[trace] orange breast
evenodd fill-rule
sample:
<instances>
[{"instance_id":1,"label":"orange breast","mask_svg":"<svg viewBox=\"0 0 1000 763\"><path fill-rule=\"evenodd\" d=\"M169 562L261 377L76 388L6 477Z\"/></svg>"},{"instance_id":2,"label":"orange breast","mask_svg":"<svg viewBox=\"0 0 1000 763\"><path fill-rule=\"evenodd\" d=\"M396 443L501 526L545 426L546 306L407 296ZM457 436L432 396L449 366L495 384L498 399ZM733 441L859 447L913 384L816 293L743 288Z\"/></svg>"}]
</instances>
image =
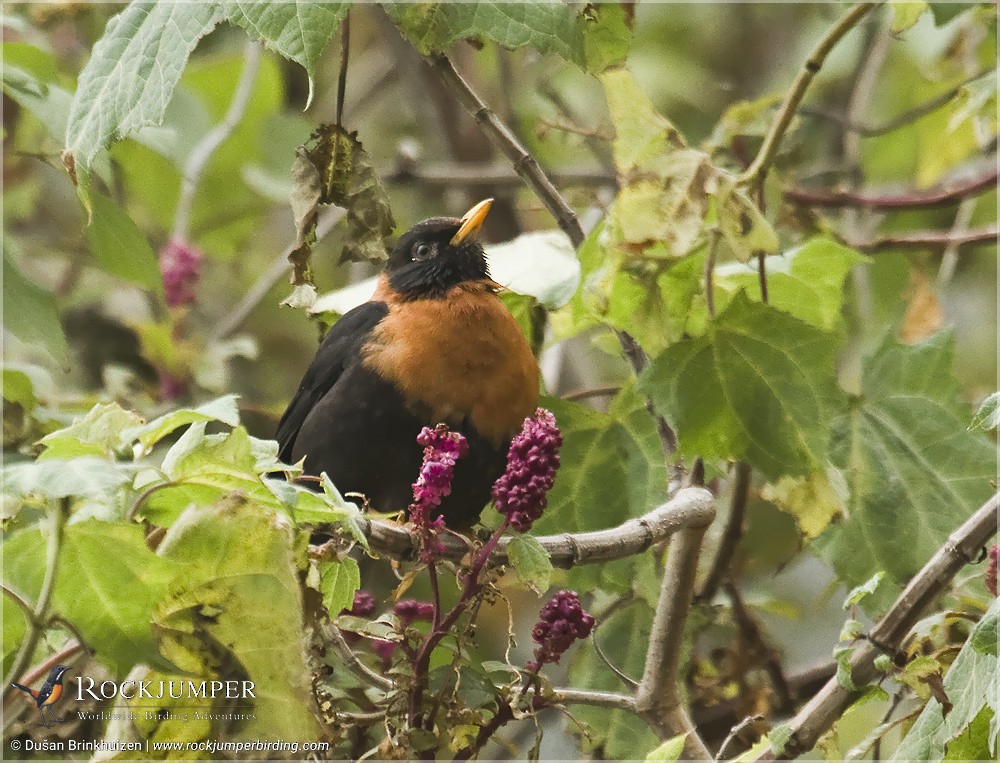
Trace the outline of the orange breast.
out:
<instances>
[{"instance_id":1,"label":"orange breast","mask_svg":"<svg viewBox=\"0 0 1000 763\"><path fill-rule=\"evenodd\" d=\"M379 323L363 350L365 365L396 385L415 414L432 426L439 422L457 422L467 417L480 435L497 443L518 432L524 418L534 411L538 398L539 374L537 363L518 325L486 282L457 285L442 299L429 299L400 302L388 297L389 315Z\"/></svg>"},{"instance_id":2,"label":"orange breast","mask_svg":"<svg viewBox=\"0 0 1000 763\"><path fill-rule=\"evenodd\" d=\"M61 696L64 687L60 684L56 684L52 689L51 693L48 698L44 701L43 705L51 705L55 703Z\"/></svg>"}]
</instances>

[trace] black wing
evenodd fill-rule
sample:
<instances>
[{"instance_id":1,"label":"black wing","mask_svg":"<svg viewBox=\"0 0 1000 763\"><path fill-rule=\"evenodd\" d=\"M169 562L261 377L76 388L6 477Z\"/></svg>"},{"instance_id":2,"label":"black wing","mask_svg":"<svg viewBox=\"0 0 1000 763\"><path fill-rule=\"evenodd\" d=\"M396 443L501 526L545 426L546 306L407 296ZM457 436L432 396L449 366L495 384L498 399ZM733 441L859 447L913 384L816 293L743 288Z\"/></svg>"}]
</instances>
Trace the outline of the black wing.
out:
<instances>
[{"instance_id":1,"label":"black wing","mask_svg":"<svg viewBox=\"0 0 1000 763\"><path fill-rule=\"evenodd\" d=\"M280 458L286 463L291 463L293 447L298 433L311 410L335 384L346 368L360 361L360 352L371 331L389 312L385 302L369 301L355 308L347 313L334 324L323 340L315 358L306 372L298 390L278 424L276 438L280 445Z\"/></svg>"}]
</instances>

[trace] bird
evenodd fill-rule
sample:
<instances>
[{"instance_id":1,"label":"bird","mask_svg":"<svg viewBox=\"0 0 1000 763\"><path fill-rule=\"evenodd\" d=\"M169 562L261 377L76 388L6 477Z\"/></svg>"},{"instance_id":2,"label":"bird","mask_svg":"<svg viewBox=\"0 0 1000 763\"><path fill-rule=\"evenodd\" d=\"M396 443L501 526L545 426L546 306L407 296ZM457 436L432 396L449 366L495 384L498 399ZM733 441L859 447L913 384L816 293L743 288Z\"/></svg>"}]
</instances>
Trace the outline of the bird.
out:
<instances>
[{"instance_id":1,"label":"bird","mask_svg":"<svg viewBox=\"0 0 1000 763\"><path fill-rule=\"evenodd\" d=\"M46 722L45 712L46 710L54 724L63 722L54 715L51 706L61 698L63 690L63 676L71 667L64 665L56 665L51 669L47 679L38 691L26 686L12 681L12 686L30 695L35 702L40 714L40 721L42 726L49 727L53 724Z\"/></svg>"},{"instance_id":2,"label":"bird","mask_svg":"<svg viewBox=\"0 0 1000 763\"><path fill-rule=\"evenodd\" d=\"M466 437L470 449L456 464L450 495L443 499L439 512L449 530L471 529L490 499L492 484L504 471L509 443L538 405L540 370L527 340L499 296L501 286L491 279L487 258L478 236L493 200L486 198L459 218L437 217L417 223L399 238L389 255L371 300L347 312L330 328L279 423L276 434L283 463L295 464L304 458L304 474L317 475L324 471L342 494L363 494L368 506L385 513L403 512L413 501L412 487L421 467L423 451L416 438L423 428L444 424Z\"/></svg>"}]
</instances>

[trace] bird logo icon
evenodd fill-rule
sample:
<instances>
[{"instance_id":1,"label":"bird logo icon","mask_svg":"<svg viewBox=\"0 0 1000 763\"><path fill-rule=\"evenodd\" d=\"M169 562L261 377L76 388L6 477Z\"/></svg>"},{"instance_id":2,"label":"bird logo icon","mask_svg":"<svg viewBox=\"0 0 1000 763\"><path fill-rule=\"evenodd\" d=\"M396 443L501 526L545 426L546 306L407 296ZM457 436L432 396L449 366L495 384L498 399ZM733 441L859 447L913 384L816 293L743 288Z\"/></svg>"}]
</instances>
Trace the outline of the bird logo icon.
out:
<instances>
[{"instance_id":1,"label":"bird logo icon","mask_svg":"<svg viewBox=\"0 0 1000 763\"><path fill-rule=\"evenodd\" d=\"M65 665L56 665L51 670L46 680L40 689L36 690L12 681L12 686L28 694L35 703L40 714L40 725L47 727L64 722L55 716L51 708L63 695L63 676L70 668Z\"/></svg>"}]
</instances>

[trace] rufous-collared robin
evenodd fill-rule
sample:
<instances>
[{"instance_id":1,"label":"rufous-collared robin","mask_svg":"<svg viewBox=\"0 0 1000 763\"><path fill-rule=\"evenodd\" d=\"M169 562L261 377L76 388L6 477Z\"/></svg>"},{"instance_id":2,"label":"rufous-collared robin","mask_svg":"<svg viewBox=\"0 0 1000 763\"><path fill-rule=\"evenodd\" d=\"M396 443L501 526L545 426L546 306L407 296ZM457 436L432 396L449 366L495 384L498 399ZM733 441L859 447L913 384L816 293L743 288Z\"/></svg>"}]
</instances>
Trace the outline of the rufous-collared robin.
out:
<instances>
[{"instance_id":1,"label":"rufous-collared robin","mask_svg":"<svg viewBox=\"0 0 1000 763\"><path fill-rule=\"evenodd\" d=\"M40 689L36 690L24 685L15 682L11 684L16 688L30 695L36 704L40 715L41 725L48 727L53 724L46 722L45 710L47 711L53 723L63 722L55 716L51 708L63 694L63 675L69 670L69 666L63 665L57 665L51 669L48 677Z\"/></svg>"},{"instance_id":2,"label":"rufous-collared robin","mask_svg":"<svg viewBox=\"0 0 1000 763\"><path fill-rule=\"evenodd\" d=\"M305 473L315 475L325 471L342 493L361 493L378 512L403 511L413 500L412 487L421 466L422 449L415 439L423 427L443 423L467 437L470 452L457 462L450 495L444 499L440 510L448 527L464 529L474 524L491 495L492 484L504 470L509 442L536 407L539 394L539 368L525 337L497 294L501 287L491 279L485 254L477 236L493 200L484 200L460 218L432 218L419 223L401 236L391 253L372 299L343 315L328 332L277 428L277 438L286 464L305 458Z\"/></svg>"}]
</instances>

